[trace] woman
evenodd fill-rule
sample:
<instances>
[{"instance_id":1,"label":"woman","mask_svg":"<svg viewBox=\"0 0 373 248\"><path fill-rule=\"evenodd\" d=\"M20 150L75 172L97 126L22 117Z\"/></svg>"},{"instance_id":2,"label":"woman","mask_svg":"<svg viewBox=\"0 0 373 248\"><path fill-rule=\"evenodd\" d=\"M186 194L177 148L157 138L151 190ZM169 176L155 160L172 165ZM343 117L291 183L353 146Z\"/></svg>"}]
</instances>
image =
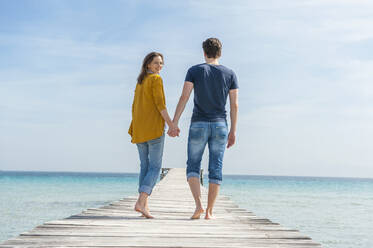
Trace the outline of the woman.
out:
<instances>
[{"instance_id":1,"label":"woman","mask_svg":"<svg viewBox=\"0 0 373 248\"><path fill-rule=\"evenodd\" d=\"M159 74L163 66L163 55L156 52L151 52L144 58L140 74L137 79L137 83L132 108L132 121L128 132L132 137L131 143L136 143L138 149L140 160L139 191L139 196L135 206L135 211L141 212L144 217L149 218L153 218L148 207L148 197L151 193L160 173L165 135L164 136L165 122L169 125L169 132L174 132L178 130L172 122L166 109L162 78Z\"/></svg>"}]
</instances>

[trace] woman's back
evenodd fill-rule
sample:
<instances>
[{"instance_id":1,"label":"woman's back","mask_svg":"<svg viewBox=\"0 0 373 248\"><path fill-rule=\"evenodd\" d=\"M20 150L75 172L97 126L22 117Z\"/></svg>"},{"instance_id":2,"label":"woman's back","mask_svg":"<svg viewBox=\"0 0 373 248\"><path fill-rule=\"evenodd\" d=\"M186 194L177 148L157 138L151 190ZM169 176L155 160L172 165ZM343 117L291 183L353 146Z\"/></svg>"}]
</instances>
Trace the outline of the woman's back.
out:
<instances>
[{"instance_id":1,"label":"woman's back","mask_svg":"<svg viewBox=\"0 0 373 248\"><path fill-rule=\"evenodd\" d=\"M148 73L141 84L137 84L136 87L134 99L132 107L132 121L128 132L132 137L132 143L140 143L159 137L163 134L165 122L160 113L160 112L166 108L165 101L162 78L157 74Z\"/></svg>"}]
</instances>

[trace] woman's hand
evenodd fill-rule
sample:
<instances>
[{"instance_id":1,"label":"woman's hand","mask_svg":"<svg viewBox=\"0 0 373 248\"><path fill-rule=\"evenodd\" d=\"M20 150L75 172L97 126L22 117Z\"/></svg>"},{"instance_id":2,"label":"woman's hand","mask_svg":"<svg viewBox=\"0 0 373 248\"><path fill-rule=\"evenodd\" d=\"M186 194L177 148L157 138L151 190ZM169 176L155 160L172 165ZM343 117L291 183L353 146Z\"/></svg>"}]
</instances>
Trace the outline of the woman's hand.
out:
<instances>
[{"instance_id":1,"label":"woman's hand","mask_svg":"<svg viewBox=\"0 0 373 248\"><path fill-rule=\"evenodd\" d=\"M180 130L178 127L178 125L174 123L173 122L171 126L170 124L167 134L171 137L174 137L179 136Z\"/></svg>"}]
</instances>

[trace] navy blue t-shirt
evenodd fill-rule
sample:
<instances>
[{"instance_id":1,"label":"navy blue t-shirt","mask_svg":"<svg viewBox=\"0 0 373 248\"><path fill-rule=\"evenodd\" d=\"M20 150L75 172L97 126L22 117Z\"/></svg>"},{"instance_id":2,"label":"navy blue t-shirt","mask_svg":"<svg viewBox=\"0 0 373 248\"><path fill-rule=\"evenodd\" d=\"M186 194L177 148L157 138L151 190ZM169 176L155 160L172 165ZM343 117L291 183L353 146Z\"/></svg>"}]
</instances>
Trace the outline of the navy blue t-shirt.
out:
<instances>
[{"instance_id":1,"label":"navy blue t-shirt","mask_svg":"<svg viewBox=\"0 0 373 248\"><path fill-rule=\"evenodd\" d=\"M229 90L238 88L237 78L234 72L230 69L222 65L216 65L204 63L190 67L184 80L193 83L194 87L194 107L193 111L192 122L201 121L209 121L211 122L226 121L226 112L225 107Z\"/></svg>"}]
</instances>

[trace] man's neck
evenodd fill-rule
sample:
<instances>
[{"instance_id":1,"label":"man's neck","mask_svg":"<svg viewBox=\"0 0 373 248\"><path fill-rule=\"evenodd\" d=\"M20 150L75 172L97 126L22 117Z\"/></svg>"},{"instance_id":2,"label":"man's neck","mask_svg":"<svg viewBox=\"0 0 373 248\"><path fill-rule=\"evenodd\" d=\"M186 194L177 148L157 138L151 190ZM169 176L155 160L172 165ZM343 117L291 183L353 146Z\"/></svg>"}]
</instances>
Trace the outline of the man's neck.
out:
<instances>
[{"instance_id":1,"label":"man's neck","mask_svg":"<svg viewBox=\"0 0 373 248\"><path fill-rule=\"evenodd\" d=\"M205 60L207 64L219 65L219 63L218 58L209 58L205 57Z\"/></svg>"}]
</instances>

